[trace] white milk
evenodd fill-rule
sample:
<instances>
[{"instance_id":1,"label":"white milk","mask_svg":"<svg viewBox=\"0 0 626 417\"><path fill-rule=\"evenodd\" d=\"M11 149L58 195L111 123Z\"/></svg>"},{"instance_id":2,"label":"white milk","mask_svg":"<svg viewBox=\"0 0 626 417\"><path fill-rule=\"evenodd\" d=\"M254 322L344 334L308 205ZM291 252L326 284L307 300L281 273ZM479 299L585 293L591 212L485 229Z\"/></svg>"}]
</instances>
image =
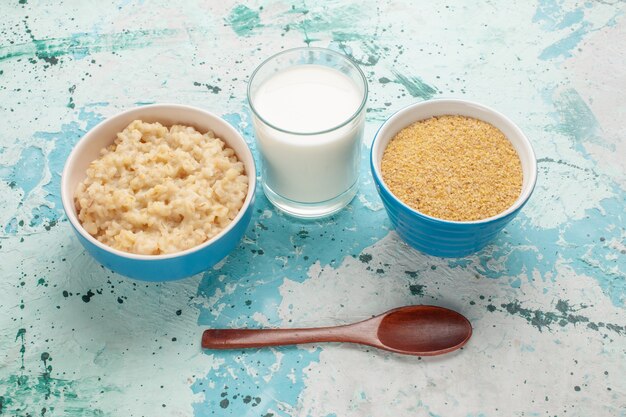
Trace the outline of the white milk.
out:
<instances>
[{"instance_id":1,"label":"white milk","mask_svg":"<svg viewBox=\"0 0 626 417\"><path fill-rule=\"evenodd\" d=\"M254 96L253 103L256 113L274 128L255 118L255 126L258 142L263 158L263 175L266 186L282 197L301 203L317 203L335 198L355 184L358 178L360 146L364 117L362 112L353 120L346 123L359 109L364 93L352 79L337 70L319 65L307 64L290 67L275 74L261 84Z\"/></svg>"}]
</instances>

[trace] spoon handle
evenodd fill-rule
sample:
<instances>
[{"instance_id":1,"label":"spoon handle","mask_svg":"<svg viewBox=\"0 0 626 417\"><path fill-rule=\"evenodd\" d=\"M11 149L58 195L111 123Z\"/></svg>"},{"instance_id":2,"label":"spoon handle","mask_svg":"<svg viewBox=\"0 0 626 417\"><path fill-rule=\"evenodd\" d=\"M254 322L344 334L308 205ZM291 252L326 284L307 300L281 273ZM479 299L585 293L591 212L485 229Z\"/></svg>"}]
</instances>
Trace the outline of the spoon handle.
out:
<instances>
[{"instance_id":1,"label":"spoon handle","mask_svg":"<svg viewBox=\"0 0 626 417\"><path fill-rule=\"evenodd\" d=\"M249 348L323 342L355 342L356 339L350 330L350 326L339 326L337 327L311 328L279 329L209 329L204 331L202 338L202 347L209 349L226 349Z\"/></svg>"}]
</instances>

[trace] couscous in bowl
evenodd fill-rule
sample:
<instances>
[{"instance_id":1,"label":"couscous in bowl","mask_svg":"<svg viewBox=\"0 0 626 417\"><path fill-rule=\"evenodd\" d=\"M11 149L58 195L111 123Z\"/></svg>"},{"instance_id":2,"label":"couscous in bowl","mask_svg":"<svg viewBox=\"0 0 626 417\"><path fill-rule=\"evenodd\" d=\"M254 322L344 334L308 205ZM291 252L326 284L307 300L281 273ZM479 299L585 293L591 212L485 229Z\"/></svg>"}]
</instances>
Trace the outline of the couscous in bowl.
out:
<instances>
[{"instance_id":1,"label":"couscous in bowl","mask_svg":"<svg viewBox=\"0 0 626 417\"><path fill-rule=\"evenodd\" d=\"M439 99L414 104L400 110L385 121L375 136L371 149L370 160L371 169L377 190L390 219L400 237L411 246L427 254L442 257L462 257L478 251L487 245L519 212L526 203L533 191L537 177L537 163L531 143L519 128L509 119L501 113L480 104L464 100L446 99ZM427 215L409 206L392 193L382 177L381 163L386 147L398 132L416 122L444 115L460 115L480 120L489 123L501 131L511 143L520 159L523 178L520 194L510 207L496 215L483 219L471 221L459 221L445 220Z\"/></svg>"}]
</instances>

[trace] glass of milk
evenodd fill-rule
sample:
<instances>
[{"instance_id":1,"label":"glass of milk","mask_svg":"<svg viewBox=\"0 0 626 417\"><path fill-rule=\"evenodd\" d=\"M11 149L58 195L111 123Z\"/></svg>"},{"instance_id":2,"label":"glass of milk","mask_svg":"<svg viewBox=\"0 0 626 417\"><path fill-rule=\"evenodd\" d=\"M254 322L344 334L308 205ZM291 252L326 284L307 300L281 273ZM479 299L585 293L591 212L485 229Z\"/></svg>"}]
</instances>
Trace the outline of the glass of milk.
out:
<instances>
[{"instance_id":1,"label":"glass of milk","mask_svg":"<svg viewBox=\"0 0 626 417\"><path fill-rule=\"evenodd\" d=\"M368 90L366 78L358 66L342 54L328 49L307 47L287 50L270 57L253 72L248 87L248 98L252 113L257 142L262 158L262 185L267 198L278 208L291 215L302 218L315 218L330 215L340 210L350 202L357 192L360 160L360 152Z\"/></svg>"}]
</instances>

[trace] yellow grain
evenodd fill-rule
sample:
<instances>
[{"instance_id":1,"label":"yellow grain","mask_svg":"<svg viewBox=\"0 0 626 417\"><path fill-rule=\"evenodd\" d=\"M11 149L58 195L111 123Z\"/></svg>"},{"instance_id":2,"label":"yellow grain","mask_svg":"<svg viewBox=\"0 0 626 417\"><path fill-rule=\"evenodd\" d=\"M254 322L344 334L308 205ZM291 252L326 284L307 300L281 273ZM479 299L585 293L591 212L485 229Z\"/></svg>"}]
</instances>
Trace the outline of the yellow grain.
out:
<instances>
[{"instance_id":1,"label":"yellow grain","mask_svg":"<svg viewBox=\"0 0 626 417\"><path fill-rule=\"evenodd\" d=\"M419 121L401 130L390 142L384 152L381 167L384 182L395 196L409 206L427 215L445 220L468 221L483 219L497 215L511 206L520 195L523 178L520 159L510 142L500 130L486 122L465 116L447 115Z\"/></svg>"}]
</instances>

